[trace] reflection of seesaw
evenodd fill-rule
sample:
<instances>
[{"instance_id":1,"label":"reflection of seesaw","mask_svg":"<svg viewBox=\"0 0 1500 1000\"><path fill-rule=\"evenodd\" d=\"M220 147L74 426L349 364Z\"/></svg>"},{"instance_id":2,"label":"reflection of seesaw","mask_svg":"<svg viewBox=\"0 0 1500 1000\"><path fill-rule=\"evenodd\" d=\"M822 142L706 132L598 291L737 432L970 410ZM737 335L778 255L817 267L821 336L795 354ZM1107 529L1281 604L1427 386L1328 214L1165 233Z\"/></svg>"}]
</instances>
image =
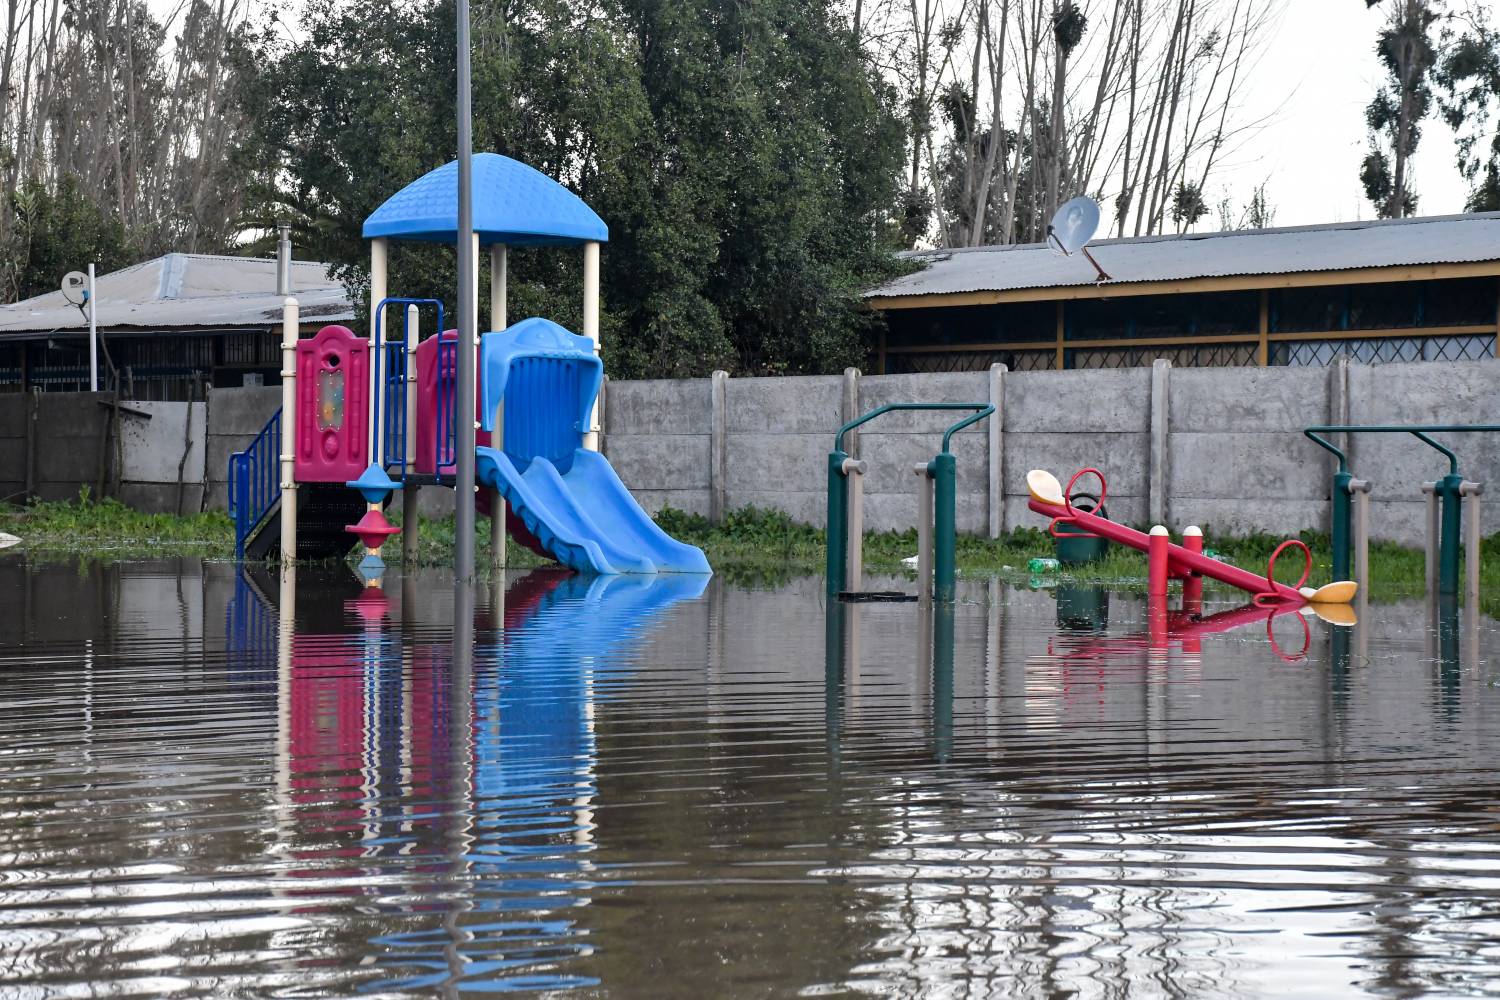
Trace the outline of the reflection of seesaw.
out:
<instances>
[{"instance_id":1,"label":"reflection of seesaw","mask_svg":"<svg viewBox=\"0 0 1500 1000\"><path fill-rule=\"evenodd\" d=\"M1065 491L1056 477L1043 470L1032 470L1027 476L1030 509L1051 519L1049 530L1055 534L1059 524L1066 524L1148 554L1151 597L1164 597L1168 576L1190 580L1206 576L1251 594L1255 605L1287 604L1296 609L1304 605L1347 605L1356 596L1357 584L1343 580L1315 589L1303 586L1312 568L1311 554L1306 545L1297 539L1284 542L1272 554L1263 577L1202 554L1202 535L1190 528L1184 537L1193 547L1171 543L1165 527L1154 527L1149 535L1075 506L1071 502L1071 489L1081 476L1092 473L1100 482L1098 509L1102 509L1108 487L1097 469L1087 468L1074 475ZM1272 577L1277 557L1288 547L1302 548L1306 565L1296 587L1280 583Z\"/></svg>"},{"instance_id":2,"label":"reflection of seesaw","mask_svg":"<svg viewBox=\"0 0 1500 1000\"><path fill-rule=\"evenodd\" d=\"M1057 652L1049 641L1049 654L1062 661L1091 661L1136 654L1144 650L1165 648L1170 641L1177 641L1188 654L1199 654L1203 637L1220 634L1264 621L1267 637L1275 654L1290 663L1304 659L1311 645L1311 632L1306 619L1305 608L1286 602L1259 605L1251 604L1202 617L1192 609L1173 612L1159 604L1149 609L1149 629L1147 633L1122 636L1093 636L1068 645L1066 650ZM1301 649L1293 654L1287 653L1275 638L1272 624L1282 616L1291 616L1302 625L1303 641ZM1309 609L1331 625L1355 625L1354 611L1346 605L1309 605Z\"/></svg>"}]
</instances>

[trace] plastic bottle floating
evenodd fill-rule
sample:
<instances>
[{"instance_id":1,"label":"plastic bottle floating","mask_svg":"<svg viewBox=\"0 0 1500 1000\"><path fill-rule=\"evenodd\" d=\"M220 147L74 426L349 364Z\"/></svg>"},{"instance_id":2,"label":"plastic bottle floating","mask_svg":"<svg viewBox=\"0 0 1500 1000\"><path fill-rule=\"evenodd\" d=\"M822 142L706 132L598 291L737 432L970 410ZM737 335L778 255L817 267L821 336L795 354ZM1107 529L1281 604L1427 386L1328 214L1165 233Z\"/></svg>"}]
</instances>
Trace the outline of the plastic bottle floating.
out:
<instances>
[{"instance_id":1,"label":"plastic bottle floating","mask_svg":"<svg viewBox=\"0 0 1500 1000\"><path fill-rule=\"evenodd\" d=\"M1312 569L1312 556L1306 545L1299 540L1288 540L1278 547L1270 559L1264 576L1257 575L1182 545L1168 542L1166 546L1167 570L1169 576L1177 579L1200 574L1250 593L1257 604L1286 603L1292 604L1339 605L1350 603L1357 594L1357 584L1350 581L1333 582L1316 589L1304 585ZM1051 519L1048 531L1056 537L1058 524L1070 525L1142 552L1151 552L1151 536L1094 513L1076 508L1071 501L1073 488L1080 478L1090 474L1099 481L1098 503L1101 508L1108 490L1103 475L1096 468L1085 468L1074 475L1065 489L1053 474L1044 470L1031 470L1027 475L1030 509ZM1303 550L1305 564L1302 576L1294 587L1279 583L1272 576L1276 560L1289 547Z\"/></svg>"}]
</instances>

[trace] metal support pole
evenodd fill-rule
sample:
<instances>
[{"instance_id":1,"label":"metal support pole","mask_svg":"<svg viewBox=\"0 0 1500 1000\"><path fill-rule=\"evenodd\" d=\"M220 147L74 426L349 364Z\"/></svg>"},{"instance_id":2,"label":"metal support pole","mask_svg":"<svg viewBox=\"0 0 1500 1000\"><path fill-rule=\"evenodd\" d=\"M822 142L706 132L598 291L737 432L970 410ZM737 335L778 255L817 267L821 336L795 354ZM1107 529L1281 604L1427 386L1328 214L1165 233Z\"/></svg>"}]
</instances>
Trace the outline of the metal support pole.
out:
<instances>
[{"instance_id":1,"label":"metal support pole","mask_svg":"<svg viewBox=\"0 0 1500 1000\"><path fill-rule=\"evenodd\" d=\"M508 323L508 252L505 244L493 244L490 249L490 329L496 332L506 330ZM490 567L493 574L503 572L507 562L507 533L506 529L507 505L503 495L498 488L491 488L489 498L490 520ZM504 399L497 404L490 441L492 447L503 450L504 436Z\"/></svg>"},{"instance_id":2,"label":"metal support pole","mask_svg":"<svg viewBox=\"0 0 1500 1000\"><path fill-rule=\"evenodd\" d=\"M918 599L923 606L930 605L933 593L933 530L934 484L927 463L918 463L912 470L920 479L918 490L918 521L917 525L918 565L917 569Z\"/></svg>"},{"instance_id":3,"label":"metal support pole","mask_svg":"<svg viewBox=\"0 0 1500 1000\"><path fill-rule=\"evenodd\" d=\"M940 601L951 601L954 597L956 580L956 460L950 452L942 451L930 463L934 494L934 526L933 533L935 598Z\"/></svg>"},{"instance_id":4,"label":"metal support pole","mask_svg":"<svg viewBox=\"0 0 1500 1000\"><path fill-rule=\"evenodd\" d=\"M848 486L844 465L848 458L847 454L839 449L829 453L827 473L827 492L828 496L825 528L826 544L826 565L825 570L827 595L834 598L845 589L847 500Z\"/></svg>"},{"instance_id":5,"label":"metal support pole","mask_svg":"<svg viewBox=\"0 0 1500 1000\"><path fill-rule=\"evenodd\" d=\"M298 426L296 412L296 349L299 336L299 306L296 298L288 296L283 300L281 378L282 412L281 418L280 469L281 506L280 513L280 558L284 562L295 560L297 553L297 536L298 496L295 475L295 456Z\"/></svg>"},{"instance_id":6,"label":"metal support pole","mask_svg":"<svg viewBox=\"0 0 1500 1000\"><path fill-rule=\"evenodd\" d=\"M292 294L291 283L291 272L292 250L290 236L290 226L286 224L278 224L277 284L277 294L284 297Z\"/></svg>"},{"instance_id":7,"label":"metal support pole","mask_svg":"<svg viewBox=\"0 0 1500 1000\"><path fill-rule=\"evenodd\" d=\"M1462 498L1460 490L1463 481L1461 475L1449 474L1440 481L1436 491L1441 497L1441 532L1439 552L1439 593L1444 596L1456 597L1459 590L1459 554L1462 531Z\"/></svg>"},{"instance_id":8,"label":"metal support pole","mask_svg":"<svg viewBox=\"0 0 1500 1000\"><path fill-rule=\"evenodd\" d=\"M1357 583L1360 594L1366 594L1369 584L1369 509L1371 485L1369 481L1351 478L1347 486L1353 509L1352 528L1353 563L1353 580ZM1336 570L1334 576L1335 580L1350 578L1339 576Z\"/></svg>"},{"instance_id":9,"label":"metal support pole","mask_svg":"<svg viewBox=\"0 0 1500 1000\"><path fill-rule=\"evenodd\" d=\"M407 306L405 330L405 459L408 474L403 477L402 503L403 515L402 551L403 573L410 573L418 558L420 509L419 497L420 487L411 481L410 472L415 465L417 414L417 387L416 352L420 339L419 309L414 303Z\"/></svg>"},{"instance_id":10,"label":"metal support pole","mask_svg":"<svg viewBox=\"0 0 1500 1000\"><path fill-rule=\"evenodd\" d=\"M857 592L863 589L862 567L863 515L863 477L866 467L864 462L854 459L845 459L844 471L849 480L847 524L848 551L847 589Z\"/></svg>"},{"instance_id":11,"label":"metal support pole","mask_svg":"<svg viewBox=\"0 0 1500 1000\"><path fill-rule=\"evenodd\" d=\"M1197 616L1201 615L1202 608L1203 574L1189 571L1183 576L1182 593L1182 611L1190 615ZM1204 548L1202 530L1196 526L1188 526L1183 533L1183 546L1190 552L1201 555Z\"/></svg>"},{"instance_id":12,"label":"metal support pole","mask_svg":"<svg viewBox=\"0 0 1500 1000\"><path fill-rule=\"evenodd\" d=\"M1151 528L1149 536L1148 559L1148 596L1153 599L1165 599L1168 592L1169 570L1169 547L1170 541L1168 529L1160 524Z\"/></svg>"},{"instance_id":13,"label":"metal support pole","mask_svg":"<svg viewBox=\"0 0 1500 1000\"><path fill-rule=\"evenodd\" d=\"M1437 482L1424 482L1421 487L1425 500L1426 542L1425 557L1425 581L1426 591L1429 597L1436 595L1439 537L1439 520L1436 490Z\"/></svg>"},{"instance_id":14,"label":"metal support pole","mask_svg":"<svg viewBox=\"0 0 1500 1000\"><path fill-rule=\"evenodd\" d=\"M600 305L600 243L591 241L584 244L583 275L583 333L592 340L595 355L600 356L600 334L599 327ZM600 427L597 400L590 410L584 447L588 450L598 451L600 447Z\"/></svg>"},{"instance_id":15,"label":"metal support pole","mask_svg":"<svg viewBox=\"0 0 1500 1000\"><path fill-rule=\"evenodd\" d=\"M1466 600L1471 621L1477 620L1480 582L1482 536L1481 512L1480 507L1483 484L1467 481L1461 484L1460 491L1465 500L1467 521L1464 536L1466 571Z\"/></svg>"},{"instance_id":16,"label":"metal support pole","mask_svg":"<svg viewBox=\"0 0 1500 1000\"><path fill-rule=\"evenodd\" d=\"M375 410L379 389L377 381L376 331L377 325L384 327L377 319L380 310L379 305L387 296L388 239L384 237L377 237L371 241L371 271L370 310L368 334L370 356L369 392L368 396L370 408L367 437L368 462L374 463L380 461L375 452L376 428Z\"/></svg>"},{"instance_id":17,"label":"metal support pole","mask_svg":"<svg viewBox=\"0 0 1500 1000\"><path fill-rule=\"evenodd\" d=\"M1340 470L1334 474L1331 501L1332 508L1331 515L1332 579L1337 581L1350 580L1351 518L1351 495L1350 484L1354 477L1348 471Z\"/></svg>"},{"instance_id":18,"label":"metal support pole","mask_svg":"<svg viewBox=\"0 0 1500 1000\"><path fill-rule=\"evenodd\" d=\"M458 265L458 312L456 380L455 531L455 575L463 588L473 579L475 564L474 524L475 518L475 406L476 394L475 349L477 326L477 249L473 225L472 184L472 117L469 0L457 0L456 9L458 184L457 241ZM455 628L467 634L472 632L472 620L455 620Z\"/></svg>"},{"instance_id":19,"label":"metal support pole","mask_svg":"<svg viewBox=\"0 0 1500 1000\"><path fill-rule=\"evenodd\" d=\"M98 392L97 327L96 321L97 303L95 281L95 263L89 262L87 269L88 286L87 290L88 306L89 336L90 392Z\"/></svg>"}]
</instances>

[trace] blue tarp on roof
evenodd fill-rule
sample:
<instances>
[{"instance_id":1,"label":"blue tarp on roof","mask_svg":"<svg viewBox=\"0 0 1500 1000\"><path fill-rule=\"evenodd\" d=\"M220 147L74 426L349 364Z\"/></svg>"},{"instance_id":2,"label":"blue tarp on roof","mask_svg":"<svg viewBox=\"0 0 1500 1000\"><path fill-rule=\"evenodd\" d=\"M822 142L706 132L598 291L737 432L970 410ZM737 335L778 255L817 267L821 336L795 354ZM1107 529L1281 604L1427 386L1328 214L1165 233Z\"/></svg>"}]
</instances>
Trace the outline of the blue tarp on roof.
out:
<instances>
[{"instance_id":1,"label":"blue tarp on roof","mask_svg":"<svg viewBox=\"0 0 1500 1000\"><path fill-rule=\"evenodd\" d=\"M501 243L517 246L563 245L608 241L608 227L580 198L543 173L514 159L493 153L481 153L473 156L473 225L482 245ZM363 236L455 243L457 230L457 161L452 161L413 181L382 204L364 223Z\"/></svg>"}]
</instances>

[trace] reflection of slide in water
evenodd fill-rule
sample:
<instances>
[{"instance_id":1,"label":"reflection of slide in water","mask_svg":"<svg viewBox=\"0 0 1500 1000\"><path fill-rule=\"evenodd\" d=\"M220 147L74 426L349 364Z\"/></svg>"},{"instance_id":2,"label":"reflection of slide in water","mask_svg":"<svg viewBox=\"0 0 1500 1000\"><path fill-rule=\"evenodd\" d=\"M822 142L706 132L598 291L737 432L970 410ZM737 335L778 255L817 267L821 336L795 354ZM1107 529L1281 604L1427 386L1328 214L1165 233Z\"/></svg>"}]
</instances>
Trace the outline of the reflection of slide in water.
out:
<instances>
[{"instance_id":1,"label":"reflection of slide in water","mask_svg":"<svg viewBox=\"0 0 1500 1000\"><path fill-rule=\"evenodd\" d=\"M473 757L467 761L467 808L448 822L462 825L446 837L449 877L445 915L420 930L372 938L372 952L393 977L371 988L410 989L462 982L463 989L555 989L592 984L594 980L567 974L561 963L590 952L584 933L566 912L584 903L592 882L586 856L593 848L596 751L595 710L634 670L633 654L672 605L701 596L707 576L579 577L541 569L512 584L505 596L504 629L479 629L468 726ZM431 674L445 677L449 647L427 647L416 654L431 659Z\"/></svg>"}]
</instances>

